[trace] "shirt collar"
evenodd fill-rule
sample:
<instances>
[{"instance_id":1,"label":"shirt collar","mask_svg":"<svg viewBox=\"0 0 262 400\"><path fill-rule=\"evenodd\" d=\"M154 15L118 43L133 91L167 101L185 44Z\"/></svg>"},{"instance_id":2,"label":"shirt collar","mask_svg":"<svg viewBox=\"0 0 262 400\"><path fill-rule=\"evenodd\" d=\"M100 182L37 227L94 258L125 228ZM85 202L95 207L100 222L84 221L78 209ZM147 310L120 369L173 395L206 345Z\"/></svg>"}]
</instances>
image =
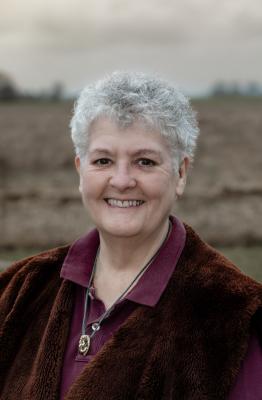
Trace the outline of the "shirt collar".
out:
<instances>
[{"instance_id":1,"label":"shirt collar","mask_svg":"<svg viewBox=\"0 0 262 400\"><path fill-rule=\"evenodd\" d=\"M170 234L168 238L161 247L156 257L131 291L124 298L140 304L151 306L152 307L156 305L165 289L178 261L185 244L186 236L186 232L183 224L175 217L171 216L170 219L172 226ZM75 283L87 288L91 274L97 251L99 244L99 235L98 230L94 229L86 235L74 242L70 248L62 267L60 276Z\"/></svg>"}]
</instances>

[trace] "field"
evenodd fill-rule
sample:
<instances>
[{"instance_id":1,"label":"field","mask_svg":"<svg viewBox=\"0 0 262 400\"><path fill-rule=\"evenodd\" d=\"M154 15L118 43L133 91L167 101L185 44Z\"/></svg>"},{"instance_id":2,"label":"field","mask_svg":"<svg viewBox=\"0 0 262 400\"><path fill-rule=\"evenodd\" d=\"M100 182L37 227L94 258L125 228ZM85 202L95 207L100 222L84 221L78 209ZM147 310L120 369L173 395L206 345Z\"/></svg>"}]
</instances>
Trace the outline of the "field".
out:
<instances>
[{"instance_id":1,"label":"field","mask_svg":"<svg viewBox=\"0 0 262 400\"><path fill-rule=\"evenodd\" d=\"M69 103L1 103L0 108L0 171L0 211L1 225L0 258L3 266L16 259L49 247L71 242L90 227L90 221L83 210L78 190L78 178L73 166L73 153L68 126L73 105ZM189 176L186 194L174 207L174 212L183 220L194 227L205 240L223 252L240 266L246 273L262 281L262 176L262 99L251 99L237 99L199 100L193 103L198 112L201 134L195 162Z\"/></svg>"}]
</instances>

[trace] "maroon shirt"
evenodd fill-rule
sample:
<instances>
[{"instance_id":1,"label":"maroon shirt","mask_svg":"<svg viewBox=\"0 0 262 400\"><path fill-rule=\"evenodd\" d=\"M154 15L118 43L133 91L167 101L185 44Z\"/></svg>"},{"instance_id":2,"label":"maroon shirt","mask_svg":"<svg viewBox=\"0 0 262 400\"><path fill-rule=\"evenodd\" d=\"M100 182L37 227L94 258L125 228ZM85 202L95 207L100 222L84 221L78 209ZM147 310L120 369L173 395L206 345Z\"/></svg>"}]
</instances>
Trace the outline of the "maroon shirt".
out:
<instances>
[{"instance_id":1,"label":"maroon shirt","mask_svg":"<svg viewBox=\"0 0 262 400\"><path fill-rule=\"evenodd\" d=\"M138 306L143 305L154 307L157 303L166 287L178 261L185 244L186 234L184 226L177 218L171 217L172 229L168 239L162 246L158 255L130 292L117 304L109 316L104 320L100 329L91 340L91 346L87 356L83 356L78 353L78 344L81 333L81 328L83 316L85 295L99 243L99 235L97 230L93 230L85 236L76 241L71 247L61 269L61 277L75 283L75 302L70 331L64 358L61 378L60 393L60 399L62 400L73 382L78 377L85 366L95 355L103 345ZM244 361L236 383L230 395L229 400L245 400L262 399L262 353L255 335L253 335L250 341L248 353ZM87 334L91 333L91 326L102 314L106 310L103 302L95 296L94 290L89 301L89 313L87 321Z\"/></svg>"}]
</instances>

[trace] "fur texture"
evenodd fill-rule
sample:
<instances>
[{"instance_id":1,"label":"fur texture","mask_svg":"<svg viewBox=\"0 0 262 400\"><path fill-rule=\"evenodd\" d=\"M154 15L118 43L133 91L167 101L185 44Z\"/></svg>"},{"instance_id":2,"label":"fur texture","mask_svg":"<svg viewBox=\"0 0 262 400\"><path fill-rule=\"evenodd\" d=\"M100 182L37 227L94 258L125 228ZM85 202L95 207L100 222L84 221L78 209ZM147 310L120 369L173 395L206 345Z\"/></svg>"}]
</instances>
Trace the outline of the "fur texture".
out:
<instances>
[{"instance_id":1,"label":"fur texture","mask_svg":"<svg viewBox=\"0 0 262 400\"><path fill-rule=\"evenodd\" d=\"M65 400L172 400L225 400L238 372L246 351L252 324L261 336L261 326L262 286L242 273L220 254L199 239L191 228L186 227L187 233L186 244L175 271L165 291L155 308L140 306L135 311L104 346L71 387ZM19 262L2 274L0 281L1 294L0 307L0 359L1 367L0 400L59 400L60 374L70 323L74 298L74 288L72 283L60 279L59 272L69 247L61 247Z\"/></svg>"}]
</instances>

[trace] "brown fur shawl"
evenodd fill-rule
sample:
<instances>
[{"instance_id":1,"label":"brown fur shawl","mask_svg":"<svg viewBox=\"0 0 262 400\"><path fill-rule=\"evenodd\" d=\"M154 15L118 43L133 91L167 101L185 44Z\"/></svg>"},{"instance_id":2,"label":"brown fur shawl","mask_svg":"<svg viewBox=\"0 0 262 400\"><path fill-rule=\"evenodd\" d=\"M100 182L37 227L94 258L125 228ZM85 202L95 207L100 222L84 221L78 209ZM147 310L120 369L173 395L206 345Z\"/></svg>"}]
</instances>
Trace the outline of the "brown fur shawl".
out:
<instances>
[{"instance_id":1,"label":"brown fur shawl","mask_svg":"<svg viewBox=\"0 0 262 400\"><path fill-rule=\"evenodd\" d=\"M260 284L243 275L226 259L202 241L188 226L186 244L175 271L165 291L156 307L139 306L136 310L105 345L72 386L66 400L168 400L225 400L236 377L247 348L251 325L255 325L261 337L261 320L262 288ZM16 263L2 274L0 281L1 294L0 307L0 361L1 365L0 400L59 400L59 383L61 367L70 324L74 294L74 285L59 278L60 269L68 250L68 246L49 251Z\"/></svg>"}]
</instances>

